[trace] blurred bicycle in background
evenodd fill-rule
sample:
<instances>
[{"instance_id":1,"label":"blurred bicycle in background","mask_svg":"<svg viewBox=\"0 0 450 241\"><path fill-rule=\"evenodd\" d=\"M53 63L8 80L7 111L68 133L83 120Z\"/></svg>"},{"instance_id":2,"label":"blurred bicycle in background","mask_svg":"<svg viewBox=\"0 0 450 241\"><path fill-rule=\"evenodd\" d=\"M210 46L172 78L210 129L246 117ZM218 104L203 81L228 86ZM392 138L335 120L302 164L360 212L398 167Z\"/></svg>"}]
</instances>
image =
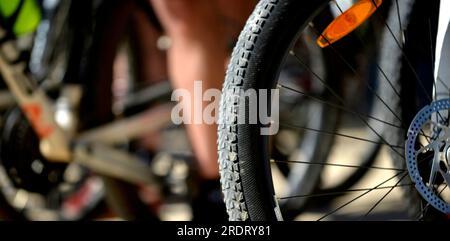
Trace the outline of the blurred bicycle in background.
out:
<instances>
[{"instance_id":1,"label":"blurred bicycle in background","mask_svg":"<svg viewBox=\"0 0 450 241\"><path fill-rule=\"evenodd\" d=\"M129 220L190 219L207 220L212 219L223 220L226 215L220 193L219 181L205 182L200 175L200 169L183 126L175 126L171 120L171 112L174 105L171 101L172 88L169 82L166 64L166 53L173 44L159 20L150 1L87 1L19 0L0 2L2 16L1 25L3 29L0 72L6 84L3 88L5 96L3 116L1 156L2 177L0 181L2 204L9 218L37 220L68 220L91 219L104 209L103 198L116 215ZM217 18L224 24L223 35L228 37L223 42L231 48L248 14L244 7L238 11L229 8L219 9ZM175 217L167 217L173 210L184 210ZM246 5L253 7L254 1L247 1ZM220 67L225 65L218 60Z\"/></svg>"}]
</instances>

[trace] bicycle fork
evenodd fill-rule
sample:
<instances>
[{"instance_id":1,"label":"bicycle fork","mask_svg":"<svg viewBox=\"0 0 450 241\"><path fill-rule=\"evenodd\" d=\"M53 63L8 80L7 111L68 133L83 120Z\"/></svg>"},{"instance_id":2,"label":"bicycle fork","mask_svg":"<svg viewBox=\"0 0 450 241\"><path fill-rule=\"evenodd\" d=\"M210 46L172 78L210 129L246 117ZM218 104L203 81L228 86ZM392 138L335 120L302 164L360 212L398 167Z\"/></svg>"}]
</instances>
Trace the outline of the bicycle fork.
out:
<instances>
[{"instance_id":1,"label":"bicycle fork","mask_svg":"<svg viewBox=\"0 0 450 241\"><path fill-rule=\"evenodd\" d=\"M448 11L450 8L450 1L441 1L440 6L438 28L438 32L436 42L435 62L434 65L435 86L436 90L435 89L434 93L439 93L433 97L435 101L439 99L438 94L441 93L448 93L450 90L448 89L450 85L450 25L450 12ZM445 98L449 98L447 94Z\"/></svg>"}]
</instances>

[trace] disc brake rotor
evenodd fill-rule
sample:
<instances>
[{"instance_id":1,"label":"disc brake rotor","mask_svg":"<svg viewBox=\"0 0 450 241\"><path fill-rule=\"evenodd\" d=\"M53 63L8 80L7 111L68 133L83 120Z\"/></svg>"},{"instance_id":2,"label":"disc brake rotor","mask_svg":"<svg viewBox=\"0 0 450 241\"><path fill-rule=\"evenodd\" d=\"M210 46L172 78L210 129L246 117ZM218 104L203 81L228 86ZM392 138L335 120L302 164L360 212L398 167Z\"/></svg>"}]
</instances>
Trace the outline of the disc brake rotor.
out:
<instances>
[{"instance_id":1,"label":"disc brake rotor","mask_svg":"<svg viewBox=\"0 0 450 241\"><path fill-rule=\"evenodd\" d=\"M450 99L445 99L436 101L425 107L416 115L408 130L405 153L407 168L411 179L415 184L416 189L425 200L436 209L446 214L450 214L450 203L444 199L442 193L450 184L450 128L448 124L448 118L450 111ZM442 189L442 184L446 184Z\"/></svg>"}]
</instances>

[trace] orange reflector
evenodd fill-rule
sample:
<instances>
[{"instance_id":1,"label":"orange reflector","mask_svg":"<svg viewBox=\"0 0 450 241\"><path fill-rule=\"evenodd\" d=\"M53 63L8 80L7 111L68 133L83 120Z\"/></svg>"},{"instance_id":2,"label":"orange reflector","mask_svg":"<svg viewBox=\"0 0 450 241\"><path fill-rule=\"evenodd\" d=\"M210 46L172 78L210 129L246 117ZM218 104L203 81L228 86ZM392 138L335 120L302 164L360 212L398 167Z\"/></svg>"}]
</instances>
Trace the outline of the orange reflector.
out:
<instances>
[{"instance_id":1,"label":"orange reflector","mask_svg":"<svg viewBox=\"0 0 450 241\"><path fill-rule=\"evenodd\" d=\"M323 48L339 40L347 35L367 20L377 9L382 3L382 0L359 0L356 4L336 18L325 30L322 34L317 40L318 45Z\"/></svg>"}]
</instances>

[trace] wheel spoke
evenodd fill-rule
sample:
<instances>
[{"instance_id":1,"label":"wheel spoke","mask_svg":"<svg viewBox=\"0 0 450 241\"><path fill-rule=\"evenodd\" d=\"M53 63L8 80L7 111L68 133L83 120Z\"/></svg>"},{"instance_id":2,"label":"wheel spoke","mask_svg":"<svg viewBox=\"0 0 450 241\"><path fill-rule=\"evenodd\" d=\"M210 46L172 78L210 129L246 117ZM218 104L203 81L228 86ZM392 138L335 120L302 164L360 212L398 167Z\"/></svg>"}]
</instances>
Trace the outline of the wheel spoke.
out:
<instances>
[{"instance_id":1,"label":"wheel spoke","mask_svg":"<svg viewBox=\"0 0 450 241\"><path fill-rule=\"evenodd\" d=\"M345 101L338 94L318 75L305 63L296 55L294 51L290 50L290 54L294 56L300 64L301 64L316 77L327 90L337 98L340 103L345 105ZM393 147L389 145L389 144L382 136L382 135L377 132L361 115L357 115L358 118L376 135L380 138L381 142L389 146L392 151L404 159L404 155L402 154L397 150Z\"/></svg>"},{"instance_id":2,"label":"wheel spoke","mask_svg":"<svg viewBox=\"0 0 450 241\"><path fill-rule=\"evenodd\" d=\"M363 197L373 191L378 189L378 188L382 186L393 179L401 175L400 180L406 177L409 173L406 171L401 171L403 172L398 172L398 173L379 184L374 187L367 190L362 194L354 198L340 206L334 210L321 217L321 218L317 220L320 221L333 214L352 203ZM418 163L420 164L426 159L419 161ZM398 185L398 187L403 186L405 185ZM427 155L430 156L432 155ZM410 184L413 185L415 184Z\"/></svg>"},{"instance_id":3,"label":"wheel spoke","mask_svg":"<svg viewBox=\"0 0 450 241\"><path fill-rule=\"evenodd\" d=\"M427 98L431 103L432 99L423 84L417 72L414 68L409 58L404 51L402 45L395 35L392 29L386 21L383 16L380 16L380 14L375 14L378 18L385 26L392 38L395 42L401 52L402 56L405 60L408 66L413 73L414 76Z\"/></svg>"},{"instance_id":4,"label":"wheel spoke","mask_svg":"<svg viewBox=\"0 0 450 241\"><path fill-rule=\"evenodd\" d=\"M368 90L382 103L397 120L401 123L403 123L401 119L395 112L386 102L386 101L381 98L377 91L373 89L374 88L370 86L370 84L365 81L363 80L365 80L356 70L348 61L345 57L340 54L339 51L334 48L333 45L329 45L329 47L341 60L352 72L357 78L361 80L365 83ZM309 27L319 36L325 37L318 31L318 30L311 26Z\"/></svg>"},{"instance_id":5,"label":"wheel spoke","mask_svg":"<svg viewBox=\"0 0 450 241\"><path fill-rule=\"evenodd\" d=\"M299 90L293 88L282 84L278 84L279 87L283 88L296 93L300 94L316 101L327 105L347 112L351 114L358 115L360 115L366 118L385 124L402 130L406 130L404 128L400 126L380 119L363 113L357 112L346 107L342 105L339 105L330 101L327 101Z\"/></svg>"},{"instance_id":6,"label":"wheel spoke","mask_svg":"<svg viewBox=\"0 0 450 241\"><path fill-rule=\"evenodd\" d=\"M372 188L366 191L362 194L354 198L347 202L330 212L326 214L317 220L318 221L320 221L333 214L352 203L361 198L380 187L386 183L392 180L400 175L405 172L401 172L399 173L398 173L386 180ZM408 173L404 174L401 178L402 178L408 174Z\"/></svg>"},{"instance_id":7,"label":"wheel spoke","mask_svg":"<svg viewBox=\"0 0 450 241\"><path fill-rule=\"evenodd\" d=\"M432 204L428 203L426 205L420 212L416 218L416 219L420 219L426 212L430 206ZM445 184L441 191L439 191L438 195L441 195L444 190L448 187L447 183L446 186Z\"/></svg>"},{"instance_id":8,"label":"wheel spoke","mask_svg":"<svg viewBox=\"0 0 450 241\"><path fill-rule=\"evenodd\" d=\"M276 160L273 162L278 163L295 163L300 164L317 165L324 166L343 167L347 168L364 169L384 170L391 171L397 171L401 172L406 171L405 169L401 169L385 167L371 166L362 166L352 165L333 163L316 162L300 161L288 161L282 160L284 161L278 161Z\"/></svg>"},{"instance_id":9,"label":"wheel spoke","mask_svg":"<svg viewBox=\"0 0 450 241\"><path fill-rule=\"evenodd\" d=\"M398 146L387 143L380 143L380 141L375 140L371 140L359 137L353 136L348 135L336 132L327 131L315 129L307 127L297 126L295 125L282 123L280 126L289 128L315 132L324 134L329 135L337 136L346 138L374 144L384 144L395 150L396 149L404 149L404 146Z\"/></svg>"},{"instance_id":10,"label":"wheel spoke","mask_svg":"<svg viewBox=\"0 0 450 241\"><path fill-rule=\"evenodd\" d=\"M387 82L398 98L401 98L401 96L399 92L394 86L392 82L385 72L381 67L378 63L376 63L376 67L378 71L382 74L384 78ZM367 45L367 44L360 36L356 34L356 36L359 41L363 47ZM343 11L341 7L340 7L336 1L334 1L337 7L341 13L342 15ZM401 122L400 117L396 116L395 113L391 113ZM356 74L357 74L356 70L351 70ZM373 2L374 6L377 6L377 4ZM400 19L400 15L398 15L399 17ZM347 65L350 66L351 68L351 65ZM387 106L389 110L389 108L387 105L386 108ZM381 96L380 99L381 101Z\"/></svg>"},{"instance_id":11,"label":"wheel spoke","mask_svg":"<svg viewBox=\"0 0 450 241\"><path fill-rule=\"evenodd\" d=\"M365 215L364 217L365 217L369 216L372 211L389 195L395 188L399 186L402 181L407 175L405 175L401 178L400 178L398 182L388 190L388 192L379 199L369 210Z\"/></svg>"},{"instance_id":12,"label":"wheel spoke","mask_svg":"<svg viewBox=\"0 0 450 241\"><path fill-rule=\"evenodd\" d=\"M410 186L411 186L415 185L412 183L408 183L410 184L402 184L395 186L386 186L374 188L365 188L353 189L349 189L344 191L338 192L316 193L316 194L297 195L285 197L280 197L276 199L280 200L290 199L297 198L308 198L319 197L330 196L334 196L356 192L360 192L372 190L381 190L395 188Z\"/></svg>"}]
</instances>

